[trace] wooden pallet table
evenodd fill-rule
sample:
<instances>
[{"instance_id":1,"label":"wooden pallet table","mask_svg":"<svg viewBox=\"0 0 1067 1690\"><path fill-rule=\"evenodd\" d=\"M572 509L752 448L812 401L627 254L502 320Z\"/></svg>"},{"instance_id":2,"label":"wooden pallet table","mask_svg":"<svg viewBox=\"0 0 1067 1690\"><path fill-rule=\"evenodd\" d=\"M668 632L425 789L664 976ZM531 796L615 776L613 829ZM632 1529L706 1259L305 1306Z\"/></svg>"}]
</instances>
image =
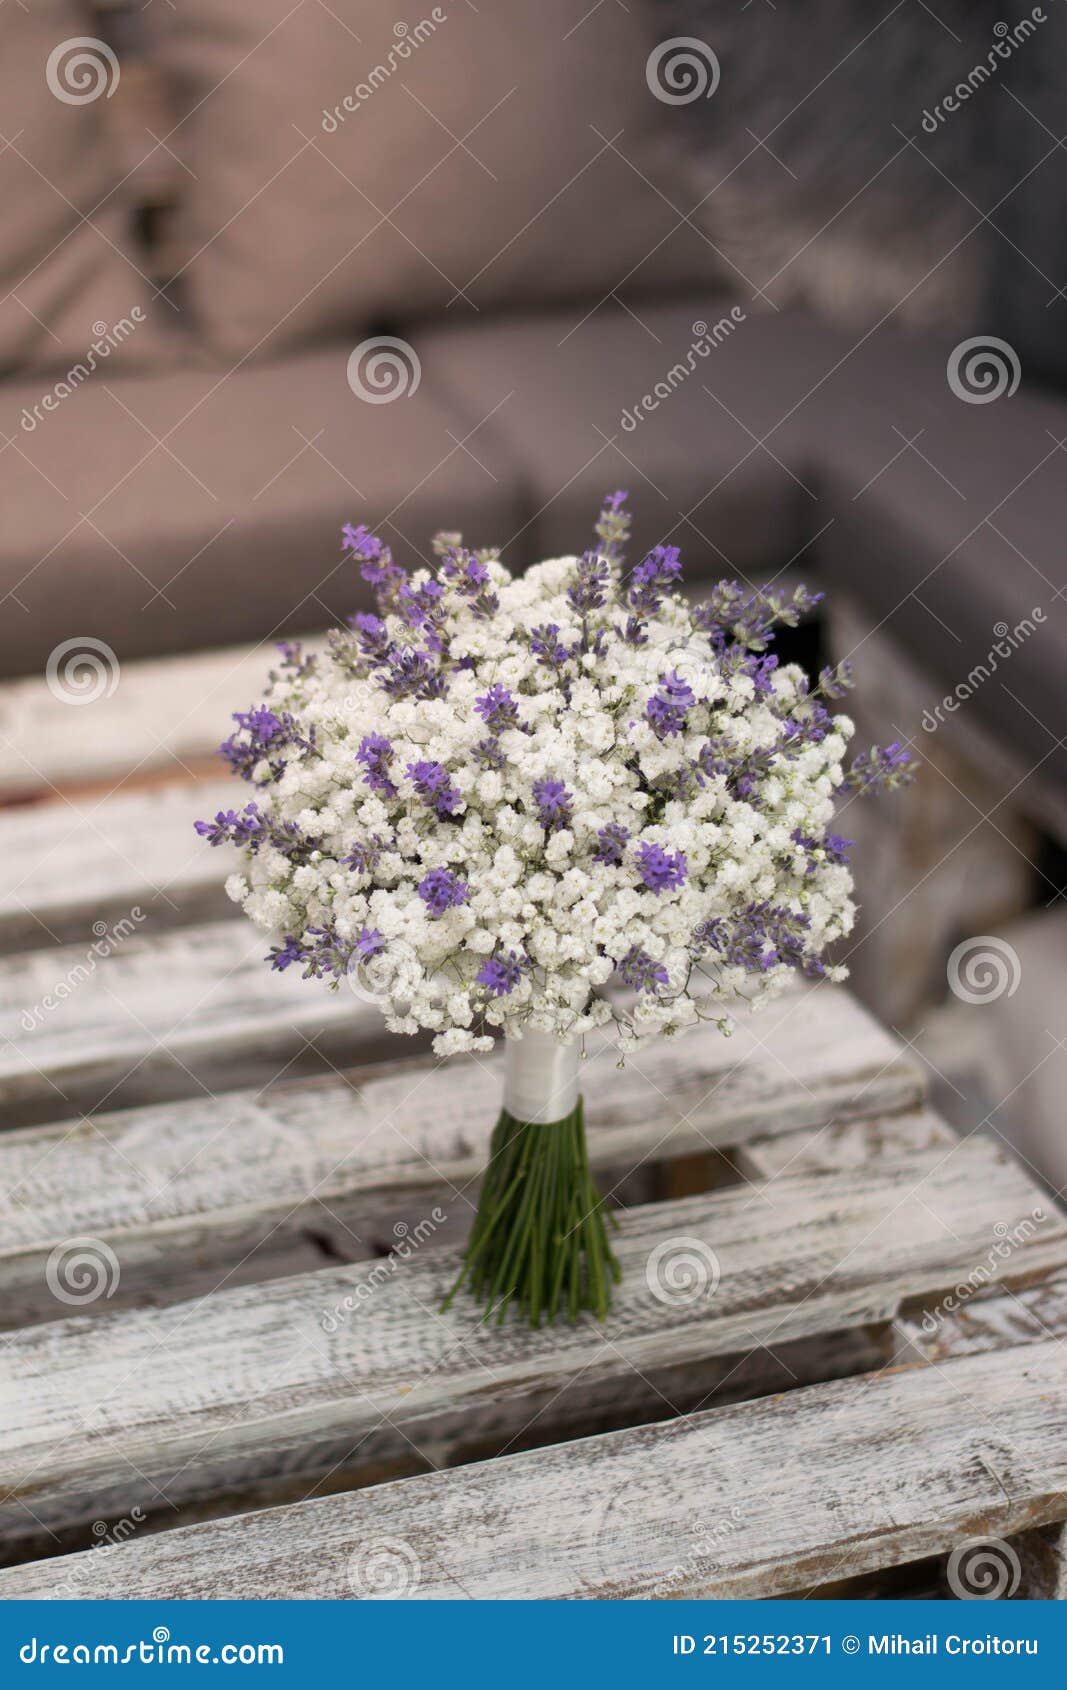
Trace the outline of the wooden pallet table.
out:
<instances>
[{"instance_id":1,"label":"wooden pallet table","mask_svg":"<svg viewBox=\"0 0 1067 1690\"><path fill-rule=\"evenodd\" d=\"M703 1030L618 1068L610 1048L592 1044L585 1069L591 1155L618 1211L622 1281L609 1320L541 1330L482 1324L471 1306L440 1307L469 1218L500 1088L495 1060L439 1062L380 1033L374 1013L352 996L269 975L259 940L217 895L223 857L197 845L190 822L222 799L199 777L206 705L184 726L162 708L162 664L131 677L141 708L127 740L113 712L78 764L48 702L26 682L0 701L0 787L17 799L0 817L0 1597L703 1597L940 1592L946 1558L975 1537L1002 1539L1022 1595L1064 1594L1059 1527L1067 1518L1067 1218L993 1137L956 1138L929 1109L914 1060L839 987L801 987L727 1039ZM204 668L232 696L234 653ZM152 768L151 786L126 778L139 762ZM693 1269L663 1278L664 1255Z\"/></svg>"}]
</instances>

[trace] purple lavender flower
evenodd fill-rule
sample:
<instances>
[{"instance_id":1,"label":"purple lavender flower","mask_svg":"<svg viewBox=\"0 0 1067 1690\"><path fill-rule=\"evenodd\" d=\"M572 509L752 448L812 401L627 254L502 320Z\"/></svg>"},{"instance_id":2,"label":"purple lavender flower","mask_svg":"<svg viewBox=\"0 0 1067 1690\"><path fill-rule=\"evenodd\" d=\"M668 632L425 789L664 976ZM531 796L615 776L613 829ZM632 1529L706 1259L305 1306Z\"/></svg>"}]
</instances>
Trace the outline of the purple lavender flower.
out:
<instances>
[{"instance_id":1,"label":"purple lavender flower","mask_svg":"<svg viewBox=\"0 0 1067 1690\"><path fill-rule=\"evenodd\" d=\"M774 625L778 622L791 627L797 626L802 615L809 614L823 598L823 593L812 593L802 585L795 588L792 594L766 587L754 592L735 581L726 580L717 583L706 601L694 609L694 623L707 634L716 648L723 651L730 639L752 650L763 650L772 638Z\"/></svg>"},{"instance_id":2,"label":"purple lavender flower","mask_svg":"<svg viewBox=\"0 0 1067 1690\"><path fill-rule=\"evenodd\" d=\"M273 971L284 971L295 962L302 960L305 954L305 949L301 942L294 935L287 935L282 946L274 946L265 960L269 960Z\"/></svg>"},{"instance_id":3,"label":"purple lavender flower","mask_svg":"<svg viewBox=\"0 0 1067 1690\"><path fill-rule=\"evenodd\" d=\"M306 861L312 851L319 848L319 841L306 836L295 822L281 820L269 815L263 815L255 802L249 802L239 816L234 810L218 812L213 821L198 821L194 824L196 832L213 846L226 843L247 847L254 853L267 843L293 861Z\"/></svg>"},{"instance_id":4,"label":"purple lavender flower","mask_svg":"<svg viewBox=\"0 0 1067 1690\"><path fill-rule=\"evenodd\" d=\"M272 752L276 753L288 746L293 746L306 753L314 751L315 731L313 726L305 738L290 714L277 715L264 704L247 711L234 713L233 718L239 728L219 748L221 754L229 763L232 771L247 780L251 780L256 766ZM269 778L276 778L285 765L280 761L271 765Z\"/></svg>"},{"instance_id":5,"label":"purple lavender flower","mask_svg":"<svg viewBox=\"0 0 1067 1690\"><path fill-rule=\"evenodd\" d=\"M665 967L653 959L636 944L619 963L616 970L626 985L640 992L653 994L659 986L669 986L669 974Z\"/></svg>"},{"instance_id":6,"label":"purple lavender flower","mask_svg":"<svg viewBox=\"0 0 1067 1690\"><path fill-rule=\"evenodd\" d=\"M532 629L530 643L531 651L541 666L552 669L560 669L574 654L559 639L559 624L549 623L540 625Z\"/></svg>"},{"instance_id":7,"label":"purple lavender flower","mask_svg":"<svg viewBox=\"0 0 1067 1690\"><path fill-rule=\"evenodd\" d=\"M603 607L610 574L608 561L593 550L582 555L578 562L575 583L568 589L567 598L572 607L584 617L591 611Z\"/></svg>"},{"instance_id":8,"label":"purple lavender flower","mask_svg":"<svg viewBox=\"0 0 1067 1690\"><path fill-rule=\"evenodd\" d=\"M505 759L498 740L491 737L480 741L474 746L473 754L481 767L485 769L499 770L504 767Z\"/></svg>"},{"instance_id":9,"label":"purple lavender flower","mask_svg":"<svg viewBox=\"0 0 1067 1690\"><path fill-rule=\"evenodd\" d=\"M820 849L825 852L826 861L835 864L846 864L848 860L848 852L854 841L830 832L822 840L810 835L805 835L798 827L790 836L792 841L808 853L806 872L813 873L819 865L814 855Z\"/></svg>"},{"instance_id":10,"label":"purple lavender flower","mask_svg":"<svg viewBox=\"0 0 1067 1690\"><path fill-rule=\"evenodd\" d=\"M873 747L853 759L841 788L842 793L868 794L875 791L890 791L909 783L918 771L909 753L898 740L885 747Z\"/></svg>"},{"instance_id":11,"label":"purple lavender flower","mask_svg":"<svg viewBox=\"0 0 1067 1690\"><path fill-rule=\"evenodd\" d=\"M763 973L780 964L800 969L807 976L820 979L825 973L824 962L807 952L809 917L765 901L748 905L730 930L722 920L704 923L693 937L698 949L714 949L723 963L755 973Z\"/></svg>"},{"instance_id":12,"label":"purple lavender flower","mask_svg":"<svg viewBox=\"0 0 1067 1690\"><path fill-rule=\"evenodd\" d=\"M645 841L636 850L643 885L657 895L666 890L673 890L683 886L687 876L687 862L683 852L666 852L661 846Z\"/></svg>"},{"instance_id":13,"label":"purple lavender flower","mask_svg":"<svg viewBox=\"0 0 1067 1690\"><path fill-rule=\"evenodd\" d=\"M826 698L841 699L855 685L853 667L850 660L846 659L835 665L824 667L819 674L819 689Z\"/></svg>"},{"instance_id":14,"label":"purple lavender flower","mask_svg":"<svg viewBox=\"0 0 1067 1690\"><path fill-rule=\"evenodd\" d=\"M469 886L446 868L438 867L429 871L419 885L418 892L433 917L437 918L445 914L450 908L458 907L468 902Z\"/></svg>"},{"instance_id":15,"label":"purple lavender flower","mask_svg":"<svg viewBox=\"0 0 1067 1690\"><path fill-rule=\"evenodd\" d=\"M500 956L490 958L483 965L476 977L477 983L486 987L494 996L501 997L510 995L521 980L523 965L514 951L510 951L506 957Z\"/></svg>"},{"instance_id":16,"label":"purple lavender flower","mask_svg":"<svg viewBox=\"0 0 1067 1690\"><path fill-rule=\"evenodd\" d=\"M441 573L469 603L473 615L479 620L487 620L499 610L499 598L491 588L489 571L485 562L467 549L458 544L445 549L442 560Z\"/></svg>"},{"instance_id":17,"label":"purple lavender flower","mask_svg":"<svg viewBox=\"0 0 1067 1690\"><path fill-rule=\"evenodd\" d=\"M447 770L437 761L421 760L408 765L407 774L415 786L417 793L433 808L439 819L447 819L456 814L461 807L462 799L458 788L452 784Z\"/></svg>"},{"instance_id":18,"label":"purple lavender flower","mask_svg":"<svg viewBox=\"0 0 1067 1690\"><path fill-rule=\"evenodd\" d=\"M485 694L475 700L474 710L485 722L490 731L495 735L507 729L519 726L517 704L508 689L500 683L493 683Z\"/></svg>"},{"instance_id":19,"label":"purple lavender flower","mask_svg":"<svg viewBox=\"0 0 1067 1690\"><path fill-rule=\"evenodd\" d=\"M294 675L298 677L308 673L316 667L316 658L314 654L303 655L303 647L300 641L280 641L275 644L282 658L282 667L291 670Z\"/></svg>"},{"instance_id":20,"label":"purple lavender flower","mask_svg":"<svg viewBox=\"0 0 1067 1690\"><path fill-rule=\"evenodd\" d=\"M385 945L385 941L377 929L368 929L364 924L355 942L354 953L362 960L368 960L382 951Z\"/></svg>"},{"instance_id":21,"label":"purple lavender flower","mask_svg":"<svg viewBox=\"0 0 1067 1690\"><path fill-rule=\"evenodd\" d=\"M660 608L664 594L681 576L680 554L678 547L661 545L652 549L633 571L628 597L630 608L643 618L655 614Z\"/></svg>"},{"instance_id":22,"label":"purple lavender flower","mask_svg":"<svg viewBox=\"0 0 1067 1690\"><path fill-rule=\"evenodd\" d=\"M379 676L379 684L390 697L436 698L444 696L449 689L444 675L428 653L409 647L394 646L390 648L386 659L388 666Z\"/></svg>"},{"instance_id":23,"label":"purple lavender flower","mask_svg":"<svg viewBox=\"0 0 1067 1690\"><path fill-rule=\"evenodd\" d=\"M388 651L390 642L385 623L377 616L371 613L361 612L349 618L349 623L356 635L359 647L363 655L374 663L384 659Z\"/></svg>"},{"instance_id":24,"label":"purple lavender flower","mask_svg":"<svg viewBox=\"0 0 1067 1690\"><path fill-rule=\"evenodd\" d=\"M378 865L383 845L380 836L374 835L371 841L358 842L346 857L341 859L344 865L350 867L359 875L370 875Z\"/></svg>"},{"instance_id":25,"label":"purple lavender flower","mask_svg":"<svg viewBox=\"0 0 1067 1690\"><path fill-rule=\"evenodd\" d=\"M396 797L398 789L388 775L388 766L393 754L392 744L384 735L372 734L364 737L357 753L357 761L366 768L364 782L382 797Z\"/></svg>"},{"instance_id":26,"label":"purple lavender flower","mask_svg":"<svg viewBox=\"0 0 1067 1690\"><path fill-rule=\"evenodd\" d=\"M673 670L661 676L657 692L649 702L646 709L646 717L656 736L661 740L678 735L685 726L686 713L695 701L695 695L686 681Z\"/></svg>"},{"instance_id":27,"label":"purple lavender flower","mask_svg":"<svg viewBox=\"0 0 1067 1690\"><path fill-rule=\"evenodd\" d=\"M533 782L533 796L542 826L549 830L558 830L567 826L571 818L571 806L574 798L567 790L563 782L557 779L547 777Z\"/></svg>"},{"instance_id":28,"label":"purple lavender flower","mask_svg":"<svg viewBox=\"0 0 1067 1690\"><path fill-rule=\"evenodd\" d=\"M630 837L630 831L622 824L610 823L600 829L597 835L598 845L594 855L594 861L609 866L618 866L622 864L625 847Z\"/></svg>"},{"instance_id":29,"label":"purple lavender flower","mask_svg":"<svg viewBox=\"0 0 1067 1690\"><path fill-rule=\"evenodd\" d=\"M594 531L601 544L604 556L614 565L622 564L625 544L629 536L630 528L629 513L623 508L628 497L625 491L619 490L605 497Z\"/></svg>"},{"instance_id":30,"label":"purple lavender flower","mask_svg":"<svg viewBox=\"0 0 1067 1690\"><path fill-rule=\"evenodd\" d=\"M720 918L709 918L699 924L693 933L690 947L694 955L699 956L710 950L724 953L727 942L726 923Z\"/></svg>"}]
</instances>

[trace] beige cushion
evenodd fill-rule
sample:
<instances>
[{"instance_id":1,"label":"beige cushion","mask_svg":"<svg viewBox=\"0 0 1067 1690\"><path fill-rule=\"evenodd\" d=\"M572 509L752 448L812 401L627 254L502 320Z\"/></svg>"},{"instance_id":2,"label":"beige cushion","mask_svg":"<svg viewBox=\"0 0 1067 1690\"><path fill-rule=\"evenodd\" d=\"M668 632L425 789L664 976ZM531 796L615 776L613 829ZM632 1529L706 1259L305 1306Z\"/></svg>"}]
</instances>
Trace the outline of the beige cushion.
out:
<instances>
[{"instance_id":1,"label":"beige cushion","mask_svg":"<svg viewBox=\"0 0 1067 1690\"><path fill-rule=\"evenodd\" d=\"M0 30L0 190L4 233L0 256L0 369L53 369L145 366L161 355L157 327L171 310L155 298L125 243L127 214L106 143L108 88L114 86L116 68L92 33L91 14L71 0L33 0L33 6L5 5ZM81 51L63 45L88 36L90 45Z\"/></svg>"},{"instance_id":2,"label":"beige cushion","mask_svg":"<svg viewBox=\"0 0 1067 1690\"><path fill-rule=\"evenodd\" d=\"M429 312L469 318L481 308L576 299L594 302L614 289L658 293L708 279L715 258L705 240L683 222L694 198L680 183L678 161L661 157L654 140L669 111L649 93L639 8L580 0L501 0L475 8L460 1L411 9L407 26L384 1L185 0L178 14L155 8L153 17L178 103L178 127L169 142L193 176L183 177L179 236L186 258L183 276L197 313L217 349L229 354L263 350L379 320Z\"/></svg>"}]
</instances>

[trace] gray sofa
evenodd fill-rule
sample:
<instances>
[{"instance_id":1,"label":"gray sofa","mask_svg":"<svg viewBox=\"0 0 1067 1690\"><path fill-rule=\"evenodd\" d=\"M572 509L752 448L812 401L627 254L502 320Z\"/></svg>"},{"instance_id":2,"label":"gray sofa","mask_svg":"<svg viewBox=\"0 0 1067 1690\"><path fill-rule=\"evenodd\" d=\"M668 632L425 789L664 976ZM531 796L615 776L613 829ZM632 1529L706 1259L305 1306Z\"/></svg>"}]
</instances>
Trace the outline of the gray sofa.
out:
<instances>
[{"instance_id":1,"label":"gray sofa","mask_svg":"<svg viewBox=\"0 0 1067 1690\"><path fill-rule=\"evenodd\" d=\"M170 100L169 118L132 119L105 205L155 199L154 249L123 246L110 226L95 242L121 272L79 303L75 282L63 288L63 328L7 343L0 458L0 672L38 672L58 641L81 634L108 641L121 659L311 630L359 605L363 587L337 544L342 521L367 521L413 558L442 525L502 548L514 564L582 545L603 491L630 488L640 545L668 539L681 545L690 576L772 577L792 562L826 586L845 586L947 692L988 652L996 628L1042 609L1045 620L1002 686L977 690L970 708L1050 779L1067 776L1061 707L1066 648L1067 405L1029 386L988 404L961 401L945 374L960 332L916 338L887 321L860 334L754 300L704 226L696 229L670 108L653 98L645 76L649 37L631 10L556 0L534 10L509 0L487 17L460 6L390 69L396 7L199 1L174 20L155 7L136 46L115 52L129 91L147 62ZM407 392L385 404L359 398L347 375L354 348L385 333L406 342ZM87 380L65 381L81 321L130 311L136 296L147 319ZM51 41L87 32L75 0L49 0L24 63ZM48 244L74 235L43 231L37 254L7 251L8 297L49 274ZM80 107L51 97L43 122L101 122L76 147L106 147L107 96ZM25 200L34 162L8 158L9 191ZM173 271L177 281L157 296L151 280Z\"/></svg>"}]
</instances>

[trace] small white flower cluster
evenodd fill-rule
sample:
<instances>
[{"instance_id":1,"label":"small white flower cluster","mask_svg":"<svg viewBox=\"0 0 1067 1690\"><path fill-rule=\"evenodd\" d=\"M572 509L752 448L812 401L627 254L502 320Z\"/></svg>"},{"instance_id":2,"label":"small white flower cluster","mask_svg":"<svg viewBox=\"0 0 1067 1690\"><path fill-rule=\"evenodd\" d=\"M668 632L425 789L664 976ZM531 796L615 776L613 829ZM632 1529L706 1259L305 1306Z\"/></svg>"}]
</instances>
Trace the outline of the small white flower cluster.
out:
<instances>
[{"instance_id":1,"label":"small white flower cluster","mask_svg":"<svg viewBox=\"0 0 1067 1690\"><path fill-rule=\"evenodd\" d=\"M854 913L842 842L827 834L852 722L829 713L801 669L764 656L770 622L791 617L781 602L722 583L709 605L692 607L679 591L677 552L660 546L627 575L620 561L625 519L619 494L602 511L595 551L541 563L514 580L492 553L464 551L457 536L441 537L438 567L406 575L366 529L346 529L347 546L379 593L379 615L357 616L313 657L287 646L262 705L242 716L224 754L257 791L253 803L197 826L213 843L236 842L245 860L226 891L275 942L272 963L336 981L352 975L399 1033L432 1030L437 1053L489 1048L492 1029L517 1037L528 1027L568 1040L616 1020L624 1049L646 1031L675 1032L706 1016L722 1021L729 999L777 990L795 970L840 976L818 960L828 944L850 930Z\"/></svg>"}]
</instances>

